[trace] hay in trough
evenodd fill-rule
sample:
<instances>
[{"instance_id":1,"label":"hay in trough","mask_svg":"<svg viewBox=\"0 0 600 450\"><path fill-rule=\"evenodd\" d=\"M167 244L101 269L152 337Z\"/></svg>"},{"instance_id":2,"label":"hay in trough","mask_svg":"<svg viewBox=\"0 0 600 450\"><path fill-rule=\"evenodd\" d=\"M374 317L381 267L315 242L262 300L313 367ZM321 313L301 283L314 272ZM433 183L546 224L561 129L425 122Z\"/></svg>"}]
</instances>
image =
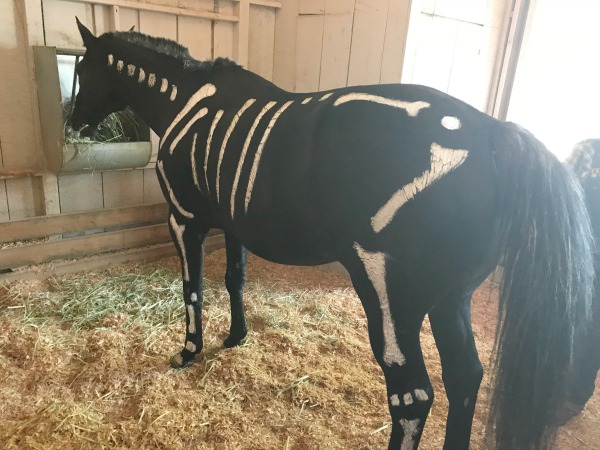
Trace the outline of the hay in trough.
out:
<instances>
[{"instance_id":1,"label":"hay in trough","mask_svg":"<svg viewBox=\"0 0 600 450\"><path fill-rule=\"evenodd\" d=\"M229 300L223 281L225 262L223 249L206 257L204 325L205 350L194 366L181 372L168 368L168 357L182 345L184 325L179 264L175 257L154 263L120 265L101 272L65 276L45 281L18 282L0 289L0 369L4 375L0 390L0 441L6 449L84 449L119 448L178 449L386 449L390 426L383 377L370 352L365 317L348 279L318 269L277 266L250 256L246 306L250 332L244 346L226 350L221 347L229 326ZM437 353L426 323L422 340L430 375L437 397L425 430L421 449L439 449L442 445L447 407ZM583 414L563 432L560 449L598 448L599 396L595 397ZM478 291L474 311L474 327L482 360L487 361L493 340L495 291L489 283ZM473 429L472 448L481 448L488 385L485 379Z\"/></svg>"}]
</instances>

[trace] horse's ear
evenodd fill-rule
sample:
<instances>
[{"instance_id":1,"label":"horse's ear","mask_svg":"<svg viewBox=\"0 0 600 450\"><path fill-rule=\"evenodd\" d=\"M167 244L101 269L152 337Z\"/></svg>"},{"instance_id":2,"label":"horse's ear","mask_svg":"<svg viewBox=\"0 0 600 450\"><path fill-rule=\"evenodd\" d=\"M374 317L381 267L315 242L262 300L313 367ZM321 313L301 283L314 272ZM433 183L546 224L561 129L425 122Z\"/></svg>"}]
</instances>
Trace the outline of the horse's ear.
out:
<instances>
[{"instance_id":1,"label":"horse's ear","mask_svg":"<svg viewBox=\"0 0 600 450\"><path fill-rule=\"evenodd\" d=\"M77 25L83 41L84 47L88 48L93 45L97 38L93 35L91 31L82 24L76 16L76 19Z\"/></svg>"}]
</instances>

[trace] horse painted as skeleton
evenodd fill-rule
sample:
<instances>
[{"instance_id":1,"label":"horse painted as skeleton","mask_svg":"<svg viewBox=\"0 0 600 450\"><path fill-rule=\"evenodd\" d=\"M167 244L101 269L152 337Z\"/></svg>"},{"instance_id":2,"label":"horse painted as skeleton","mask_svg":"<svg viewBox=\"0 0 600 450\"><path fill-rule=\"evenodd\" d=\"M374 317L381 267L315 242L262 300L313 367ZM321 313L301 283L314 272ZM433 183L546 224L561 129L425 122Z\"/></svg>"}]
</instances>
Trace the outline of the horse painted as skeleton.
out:
<instances>
[{"instance_id":1,"label":"horse painted as skeleton","mask_svg":"<svg viewBox=\"0 0 600 450\"><path fill-rule=\"evenodd\" d=\"M170 209L169 226L182 263L183 289L187 327L184 347L170 362L175 367L186 367L202 349L202 290L203 242L210 227L222 228L225 234L227 256L226 285L231 300L231 326L225 347L237 346L247 334L242 301L247 248L265 259L283 264L314 265L339 260L348 271L366 313L371 347L385 375L392 426L389 449L416 449L434 396L420 349L419 334L424 317L428 314L443 364L443 376L450 403L444 449L468 449L474 408L482 373L470 325L470 295L501 260L505 279L501 297L496 383L492 414L497 447L514 449L539 448L552 442L554 415L563 407L574 332L587 322L593 275L589 222L579 188L571 175L534 137L516 125L498 122L460 101L427 87L406 85L361 86L307 94L291 94L224 58L202 63L191 58L186 49L174 42L133 32L109 33L96 37L78 22L87 53L76 68L81 81L71 125L92 129L111 112L131 106L161 138L156 171Z\"/></svg>"}]
</instances>

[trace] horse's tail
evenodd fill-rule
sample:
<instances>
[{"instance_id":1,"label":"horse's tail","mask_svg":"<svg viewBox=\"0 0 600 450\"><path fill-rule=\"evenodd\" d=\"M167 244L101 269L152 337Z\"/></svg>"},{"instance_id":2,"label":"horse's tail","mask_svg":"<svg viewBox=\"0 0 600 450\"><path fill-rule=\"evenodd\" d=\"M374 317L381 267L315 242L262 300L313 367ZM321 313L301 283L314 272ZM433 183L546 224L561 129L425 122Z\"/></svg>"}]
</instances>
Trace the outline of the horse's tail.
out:
<instances>
[{"instance_id":1,"label":"horse's tail","mask_svg":"<svg viewBox=\"0 0 600 450\"><path fill-rule=\"evenodd\" d=\"M594 271L592 255L593 239L581 188L569 171L530 133L514 124L500 124L492 139L498 172L504 190L500 195L506 233L501 263L503 267L503 280L501 284L496 345L494 389L488 431L495 434L497 448L515 450L545 449L552 444L555 437L554 418L565 402L568 369L571 361L574 332L589 320Z\"/></svg>"}]
</instances>

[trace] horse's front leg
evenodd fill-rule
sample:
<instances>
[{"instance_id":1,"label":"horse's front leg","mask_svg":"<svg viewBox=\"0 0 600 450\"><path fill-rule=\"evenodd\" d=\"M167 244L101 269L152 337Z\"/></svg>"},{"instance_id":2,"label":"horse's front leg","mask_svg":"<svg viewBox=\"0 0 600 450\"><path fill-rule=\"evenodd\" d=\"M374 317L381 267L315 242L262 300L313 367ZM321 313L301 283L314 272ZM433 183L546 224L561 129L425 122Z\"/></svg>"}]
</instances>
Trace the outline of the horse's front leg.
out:
<instances>
[{"instance_id":1,"label":"horse's front leg","mask_svg":"<svg viewBox=\"0 0 600 450\"><path fill-rule=\"evenodd\" d=\"M186 318L186 337L183 349L169 360L172 368L185 368L194 361L195 355L203 349L202 324L202 306L203 302L202 283L204 248L204 243L208 228L197 221L187 220L171 212L169 219L169 229L181 261L183 284L183 290Z\"/></svg>"},{"instance_id":2,"label":"horse's front leg","mask_svg":"<svg viewBox=\"0 0 600 450\"><path fill-rule=\"evenodd\" d=\"M227 259L227 265L225 279L226 287L230 296L231 316L231 320L229 336L224 340L224 347L229 348L241 344L247 333L247 327L244 313L243 298L243 291L246 280L246 268L247 252L245 248L237 238L226 231L225 235Z\"/></svg>"}]
</instances>

